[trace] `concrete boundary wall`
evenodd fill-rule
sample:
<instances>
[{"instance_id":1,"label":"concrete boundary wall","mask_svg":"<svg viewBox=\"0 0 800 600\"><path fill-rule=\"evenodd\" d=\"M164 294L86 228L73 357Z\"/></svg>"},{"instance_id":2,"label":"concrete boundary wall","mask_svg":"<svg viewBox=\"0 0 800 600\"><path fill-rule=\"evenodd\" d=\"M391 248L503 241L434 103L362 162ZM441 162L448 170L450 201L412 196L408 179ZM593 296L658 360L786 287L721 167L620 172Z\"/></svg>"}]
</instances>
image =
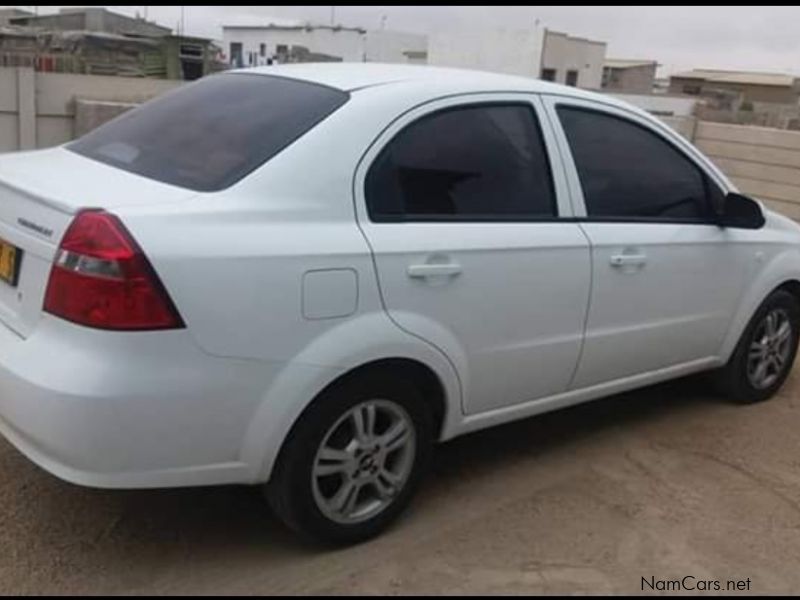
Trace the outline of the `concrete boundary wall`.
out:
<instances>
[{"instance_id":1,"label":"concrete boundary wall","mask_svg":"<svg viewBox=\"0 0 800 600\"><path fill-rule=\"evenodd\" d=\"M697 125L693 141L734 183L744 193L762 200L771 208L794 219L800 220L800 132L759 127L716 123L700 121Z\"/></svg>"},{"instance_id":2,"label":"concrete boundary wall","mask_svg":"<svg viewBox=\"0 0 800 600\"><path fill-rule=\"evenodd\" d=\"M664 122L691 141L719 167L743 193L763 201L770 208L800 222L800 132L755 126L700 121L693 117L658 117Z\"/></svg>"},{"instance_id":3,"label":"concrete boundary wall","mask_svg":"<svg viewBox=\"0 0 800 600\"><path fill-rule=\"evenodd\" d=\"M659 117L659 119L674 129L679 133L690 141L694 139L697 125L697 120L692 117L680 116L671 116L669 117Z\"/></svg>"},{"instance_id":4,"label":"concrete boundary wall","mask_svg":"<svg viewBox=\"0 0 800 600\"><path fill-rule=\"evenodd\" d=\"M99 124L106 115L113 116L113 111L108 110L108 103L135 105L184 83L183 81L125 77L36 72L30 67L2 67L0 71L0 152L48 147L64 143L83 133L85 129L75 127L75 119L78 108L83 112L81 122Z\"/></svg>"}]
</instances>

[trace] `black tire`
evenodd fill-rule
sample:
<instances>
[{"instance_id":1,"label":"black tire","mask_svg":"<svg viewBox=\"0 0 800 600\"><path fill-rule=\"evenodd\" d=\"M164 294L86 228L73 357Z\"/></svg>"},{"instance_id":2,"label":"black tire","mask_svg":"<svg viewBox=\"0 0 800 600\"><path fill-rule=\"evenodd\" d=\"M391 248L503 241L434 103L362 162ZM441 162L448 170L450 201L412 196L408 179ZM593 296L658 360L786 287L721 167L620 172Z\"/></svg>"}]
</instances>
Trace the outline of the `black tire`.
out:
<instances>
[{"instance_id":1,"label":"black tire","mask_svg":"<svg viewBox=\"0 0 800 600\"><path fill-rule=\"evenodd\" d=\"M279 455L270 480L264 488L267 500L275 513L281 520L307 540L336 545L354 544L372 538L387 528L404 510L410 502L429 464L433 445L434 429L432 413L419 390L412 382L392 371L381 369L348 378L321 393L301 416L290 433ZM312 484L312 473L317 452L329 431L348 411L364 401L382 399L398 405L406 412L413 424L416 443L409 473L405 481L391 501L381 512L362 522L344 524L327 517L317 505Z\"/></svg>"},{"instance_id":2,"label":"black tire","mask_svg":"<svg viewBox=\"0 0 800 600\"><path fill-rule=\"evenodd\" d=\"M726 365L714 373L714 383L717 390L734 402L745 404L760 402L771 398L782 386L791 370L797 351L800 334L800 302L788 291L779 289L770 294L758 308L745 329L731 357ZM789 353L782 367L774 381L765 387L760 388L755 386L748 375L748 353L767 315L778 309L782 309L788 316L791 327Z\"/></svg>"}]
</instances>

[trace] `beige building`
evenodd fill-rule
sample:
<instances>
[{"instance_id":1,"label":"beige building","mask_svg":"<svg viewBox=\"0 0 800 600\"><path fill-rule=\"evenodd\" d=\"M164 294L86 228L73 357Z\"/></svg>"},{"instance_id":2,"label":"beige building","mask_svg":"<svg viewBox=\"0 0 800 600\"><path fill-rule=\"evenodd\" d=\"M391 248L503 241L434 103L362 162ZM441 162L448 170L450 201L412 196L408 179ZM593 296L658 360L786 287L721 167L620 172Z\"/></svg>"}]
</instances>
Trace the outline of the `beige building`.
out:
<instances>
[{"instance_id":1,"label":"beige building","mask_svg":"<svg viewBox=\"0 0 800 600\"><path fill-rule=\"evenodd\" d=\"M606 50L606 43L585 38L571 36L565 33L553 31L545 29L541 62L540 78L546 80L581 88L597 90L601 89L603 68Z\"/></svg>"},{"instance_id":2,"label":"beige building","mask_svg":"<svg viewBox=\"0 0 800 600\"><path fill-rule=\"evenodd\" d=\"M796 104L800 96L800 82L795 76L784 74L697 69L690 71L673 74L670 78L669 92L675 94L704 95L711 95L720 91L734 92L740 94L742 102L762 102Z\"/></svg>"},{"instance_id":3,"label":"beige building","mask_svg":"<svg viewBox=\"0 0 800 600\"><path fill-rule=\"evenodd\" d=\"M656 70L659 64L655 61L651 60L606 59L603 66L602 85L603 90L627 93L640 93L647 94L652 93L654 89Z\"/></svg>"}]
</instances>

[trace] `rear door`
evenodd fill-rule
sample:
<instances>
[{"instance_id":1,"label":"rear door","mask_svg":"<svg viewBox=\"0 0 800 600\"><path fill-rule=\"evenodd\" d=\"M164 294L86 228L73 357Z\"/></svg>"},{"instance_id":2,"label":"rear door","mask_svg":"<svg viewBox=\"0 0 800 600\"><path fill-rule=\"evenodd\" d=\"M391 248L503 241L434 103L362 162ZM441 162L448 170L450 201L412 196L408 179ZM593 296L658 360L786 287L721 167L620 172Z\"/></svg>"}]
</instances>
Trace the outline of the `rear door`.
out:
<instances>
[{"instance_id":1,"label":"rear door","mask_svg":"<svg viewBox=\"0 0 800 600\"><path fill-rule=\"evenodd\" d=\"M522 94L480 94L432 102L408 112L392 124L373 145L356 173L355 192L359 222L372 248L385 307L398 326L440 348L454 364L462 381L465 413L475 414L565 391L574 372L580 351L590 283L590 262L588 242L577 224L561 219L572 215L562 170L548 123L542 123L538 98Z\"/></svg>"}]
</instances>

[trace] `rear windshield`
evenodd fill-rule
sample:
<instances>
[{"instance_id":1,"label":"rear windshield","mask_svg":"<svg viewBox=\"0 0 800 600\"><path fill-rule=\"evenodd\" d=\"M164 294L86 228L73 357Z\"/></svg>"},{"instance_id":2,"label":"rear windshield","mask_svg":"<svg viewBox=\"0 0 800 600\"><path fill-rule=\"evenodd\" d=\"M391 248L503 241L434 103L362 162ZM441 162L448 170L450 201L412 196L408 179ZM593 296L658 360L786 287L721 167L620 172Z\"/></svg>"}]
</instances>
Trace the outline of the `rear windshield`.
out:
<instances>
[{"instance_id":1,"label":"rear windshield","mask_svg":"<svg viewBox=\"0 0 800 600\"><path fill-rule=\"evenodd\" d=\"M180 87L114 119L68 145L68 149L87 157L149 178L198 191L216 191L228 187L271 158L347 101L349 94L326 86L280 77L249 74L218 74Z\"/></svg>"}]
</instances>

